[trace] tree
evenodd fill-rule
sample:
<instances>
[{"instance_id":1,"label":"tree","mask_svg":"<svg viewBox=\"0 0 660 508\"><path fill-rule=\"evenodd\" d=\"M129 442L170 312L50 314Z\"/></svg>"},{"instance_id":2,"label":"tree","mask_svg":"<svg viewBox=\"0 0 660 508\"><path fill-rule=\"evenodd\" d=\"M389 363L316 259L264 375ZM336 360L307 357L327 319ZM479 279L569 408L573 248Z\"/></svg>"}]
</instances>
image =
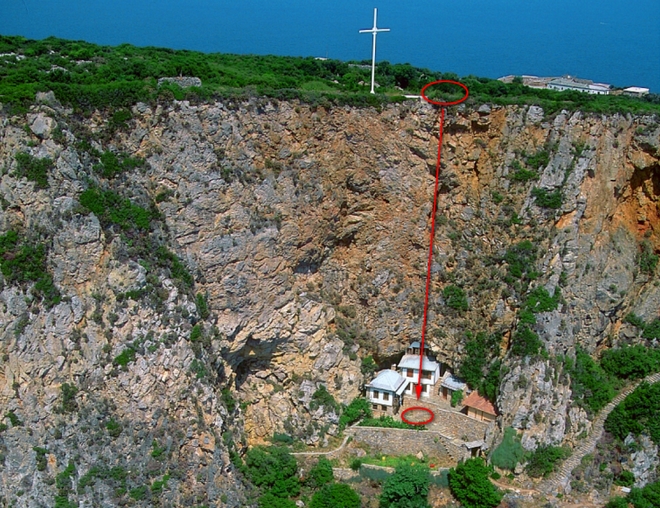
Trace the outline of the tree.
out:
<instances>
[{"instance_id":1,"label":"tree","mask_svg":"<svg viewBox=\"0 0 660 508\"><path fill-rule=\"evenodd\" d=\"M259 497L258 504L259 508L297 508L295 502L289 499L278 497L269 492L268 492Z\"/></svg>"},{"instance_id":2,"label":"tree","mask_svg":"<svg viewBox=\"0 0 660 508\"><path fill-rule=\"evenodd\" d=\"M367 400L361 397L357 397L348 406L344 408L339 420L339 427L343 430L346 426L364 418L372 418L372 413L371 406Z\"/></svg>"},{"instance_id":3,"label":"tree","mask_svg":"<svg viewBox=\"0 0 660 508\"><path fill-rule=\"evenodd\" d=\"M456 499L466 508L494 508L499 504L503 496L489 480L489 476L492 470L484 462L482 458L473 458L461 463L454 468L450 469L448 477L450 490Z\"/></svg>"},{"instance_id":4,"label":"tree","mask_svg":"<svg viewBox=\"0 0 660 508\"><path fill-rule=\"evenodd\" d=\"M252 483L278 497L284 498L297 495L300 490L300 485L296 476L297 472L297 463L295 459L286 448L273 447L254 447L247 452L245 460L246 472Z\"/></svg>"},{"instance_id":5,"label":"tree","mask_svg":"<svg viewBox=\"0 0 660 508\"><path fill-rule=\"evenodd\" d=\"M383 487L380 499L380 504L381 508L428 508L427 498L429 490L430 476L428 467L420 465L410 466L406 464L396 468L395 472L391 477L387 479Z\"/></svg>"},{"instance_id":6,"label":"tree","mask_svg":"<svg viewBox=\"0 0 660 508\"><path fill-rule=\"evenodd\" d=\"M507 427L505 430L503 439L499 446L494 450L490 458L492 464L500 468L507 469L513 471L518 463L522 461L524 454L520 439L515 429L511 427Z\"/></svg>"},{"instance_id":7,"label":"tree","mask_svg":"<svg viewBox=\"0 0 660 508\"><path fill-rule=\"evenodd\" d=\"M316 465L310 470L306 484L313 488L320 488L334 480L333 471L331 462L326 457L320 457Z\"/></svg>"},{"instance_id":8,"label":"tree","mask_svg":"<svg viewBox=\"0 0 660 508\"><path fill-rule=\"evenodd\" d=\"M348 485L337 483L332 483L325 486L313 496L309 506L311 508L360 508L361 504L359 495Z\"/></svg>"}]
</instances>

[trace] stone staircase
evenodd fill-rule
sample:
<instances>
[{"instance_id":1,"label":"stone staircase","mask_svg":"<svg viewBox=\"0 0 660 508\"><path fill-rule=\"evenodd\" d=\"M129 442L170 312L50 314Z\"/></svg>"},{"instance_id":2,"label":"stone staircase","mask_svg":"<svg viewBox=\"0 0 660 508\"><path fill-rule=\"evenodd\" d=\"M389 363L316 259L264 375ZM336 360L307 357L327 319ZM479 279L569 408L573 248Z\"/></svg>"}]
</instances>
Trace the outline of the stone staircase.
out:
<instances>
[{"instance_id":1,"label":"stone staircase","mask_svg":"<svg viewBox=\"0 0 660 508\"><path fill-rule=\"evenodd\" d=\"M660 372L649 376L625 388L608 404L602 409L594 421L590 435L576 448L573 451L571 455L561 466L556 472L539 484L538 490L547 494L552 495L565 492L569 484L571 474L574 468L580 464L584 456L594 451L597 443L603 435L605 421L614 408L619 404L643 382L645 381L651 384L660 381Z\"/></svg>"}]
</instances>

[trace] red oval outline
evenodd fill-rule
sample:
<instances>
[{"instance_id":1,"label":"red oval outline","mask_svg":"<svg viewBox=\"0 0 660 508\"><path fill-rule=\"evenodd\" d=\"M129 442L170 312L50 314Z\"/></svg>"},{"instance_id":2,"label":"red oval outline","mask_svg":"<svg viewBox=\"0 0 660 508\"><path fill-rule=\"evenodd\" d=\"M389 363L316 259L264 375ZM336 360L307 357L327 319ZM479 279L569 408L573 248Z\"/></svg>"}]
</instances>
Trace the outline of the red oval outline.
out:
<instances>
[{"instance_id":1,"label":"red oval outline","mask_svg":"<svg viewBox=\"0 0 660 508\"><path fill-rule=\"evenodd\" d=\"M406 423L412 425L424 425L432 422L435 416L434 412L427 408L423 407L411 407L404 410L401 414L401 420ZM405 414L409 411L413 410L420 410L428 412L430 415L429 419L421 422L413 422L406 419Z\"/></svg>"},{"instance_id":2,"label":"red oval outline","mask_svg":"<svg viewBox=\"0 0 660 508\"><path fill-rule=\"evenodd\" d=\"M440 106L449 106L459 104L463 102L467 99L469 95L469 91L466 85L457 81L449 80L439 80L432 82L428 83L422 88L421 93L422 98L429 103ZM425 90L431 86L442 83L448 83L460 86L464 89L465 95L460 99L456 101L451 102L447 102L435 101L428 98L425 94Z\"/></svg>"}]
</instances>

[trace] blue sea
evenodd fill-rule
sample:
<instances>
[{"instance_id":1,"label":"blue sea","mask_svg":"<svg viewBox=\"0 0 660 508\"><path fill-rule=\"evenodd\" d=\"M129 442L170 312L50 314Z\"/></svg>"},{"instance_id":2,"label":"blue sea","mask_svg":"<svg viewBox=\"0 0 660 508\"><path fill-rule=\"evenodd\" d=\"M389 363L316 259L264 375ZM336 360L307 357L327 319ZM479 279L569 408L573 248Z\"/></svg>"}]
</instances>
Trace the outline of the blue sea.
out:
<instances>
[{"instance_id":1,"label":"blue sea","mask_svg":"<svg viewBox=\"0 0 660 508\"><path fill-rule=\"evenodd\" d=\"M0 35L18 35L38 39L51 35L111 45L126 43L203 51L325 57L347 60L371 59L371 34L359 34L358 29L372 28L374 7L378 7L378 26L392 30L377 36L377 60L411 64L463 76L470 74L495 78L509 74L529 74L543 76L571 75L617 86L642 86L660 94L660 0L460 0L433 1L355 0L312 1L290 0L0 0Z\"/></svg>"}]
</instances>

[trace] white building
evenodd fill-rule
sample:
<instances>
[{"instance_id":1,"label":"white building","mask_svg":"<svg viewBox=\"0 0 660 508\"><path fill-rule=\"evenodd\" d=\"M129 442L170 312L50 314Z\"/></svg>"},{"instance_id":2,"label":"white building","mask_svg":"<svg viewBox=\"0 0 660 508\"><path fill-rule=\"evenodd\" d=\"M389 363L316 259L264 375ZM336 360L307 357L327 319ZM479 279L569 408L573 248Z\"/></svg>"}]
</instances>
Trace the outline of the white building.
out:
<instances>
[{"instance_id":1,"label":"white building","mask_svg":"<svg viewBox=\"0 0 660 508\"><path fill-rule=\"evenodd\" d=\"M401 404L402 396L408 385L408 380L403 377L394 370L381 370L372 382L366 385L366 391L367 397L374 410L380 409L384 411L391 409L395 413Z\"/></svg>"},{"instance_id":2,"label":"white building","mask_svg":"<svg viewBox=\"0 0 660 508\"><path fill-rule=\"evenodd\" d=\"M610 85L602 83L594 83L589 80L578 79L568 76L566 77L554 79L547 83L547 88L558 91L573 90L591 94L598 94L607 95L610 91Z\"/></svg>"},{"instance_id":3,"label":"white building","mask_svg":"<svg viewBox=\"0 0 660 508\"><path fill-rule=\"evenodd\" d=\"M453 393L458 391L463 392L466 387L466 383L456 377L448 371L443 377L440 390L444 400L451 400Z\"/></svg>"},{"instance_id":4,"label":"white building","mask_svg":"<svg viewBox=\"0 0 660 508\"><path fill-rule=\"evenodd\" d=\"M420 355L420 342L413 342L408 348L405 354L400 361L397 367L402 376L410 382L405 393L412 395L416 395L415 387L419 379ZM422 367L421 383L423 396L429 397L435 385L440 378L442 365L428 356L428 349L425 345Z\"/></svg>"},{"instance_id":5,"label":"white building","mask_svg":"<svg viewBox=\"0 0 660 508\"><path fill-rule=\"evenodd\" d=\"M636 96L641 97L641 96L648 95L650 91L649 88L646 88L633 86L624 89L623 92L626 95Z\"/></svg>"}]
</instances>

